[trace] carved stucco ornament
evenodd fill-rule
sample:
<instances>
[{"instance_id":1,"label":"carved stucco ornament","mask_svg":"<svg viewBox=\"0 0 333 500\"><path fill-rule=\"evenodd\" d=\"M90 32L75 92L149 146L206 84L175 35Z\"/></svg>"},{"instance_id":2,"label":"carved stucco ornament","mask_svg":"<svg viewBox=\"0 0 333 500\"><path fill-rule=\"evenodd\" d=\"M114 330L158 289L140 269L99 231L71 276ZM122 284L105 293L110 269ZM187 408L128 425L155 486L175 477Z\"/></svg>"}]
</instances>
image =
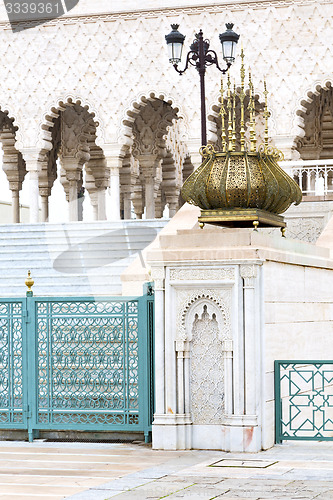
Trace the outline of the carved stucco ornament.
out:
<instances>
[{"instance_id":1,"label":"carved stucco ornament","mask_svg":"<svg viewBox=\"0 0 333 500\"><path fill-rule=\"evenodd\" d=\"M266 83L264 92L265 98L264 116L265 122L265 136L264 143L257 150L256 141L254 93L251 75L249 77L249 103L248 108L250 117L249 126L250 145L245 142L245 82L244 55L242 50L241 81L240 89L232 88L229 75L226 101L222 84L221 86L222 151L216 151L211 144L201 148L200 152L203 158L203 162L199 168L190 175L183 185L181 193L184 200L201 208L201 215L198 219L202 226L205 222L217 225L236 227L252 227L256 229L259 224L264 227L271 226L281 227L283 236L286 225L283 218L279 215L287 210L292 203L300 204L302 197L302 193L297 183L278 165L278 161L283 159L283 154L268 144L268 118L270 114L268 110ZM240 106L236 106L236 100L240 100ZM236 123L240 124L239 130L236 130ZM235 151L238 143L240 151Z\"/></svg>"}]
</instances>

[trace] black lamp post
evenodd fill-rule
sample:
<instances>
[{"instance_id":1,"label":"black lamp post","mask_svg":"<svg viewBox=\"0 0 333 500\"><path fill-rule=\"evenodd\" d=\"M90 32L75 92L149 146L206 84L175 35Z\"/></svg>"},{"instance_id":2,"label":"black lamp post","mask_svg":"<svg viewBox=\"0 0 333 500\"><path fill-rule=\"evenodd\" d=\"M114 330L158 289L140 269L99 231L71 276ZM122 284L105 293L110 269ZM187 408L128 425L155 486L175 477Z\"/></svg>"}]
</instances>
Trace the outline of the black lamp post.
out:
<instances>
[{"instance_id":1,"label":"black lamp post","mask_svg":"<svg viewBox=\"0 0 333 500\"><path fill-rule=\"evenodd\" d=\"M178 64L181 60L183 45L185 38L178 30L179 25L175 24L171 24L172 31L165 37L169 52L169 60L173 65L176 71L181 75L188 69L189 65L195 66L199 73L200 77L201 99L201 133L202 145L207 145L205 97L205 77L206 67L214 64L224 75L234 61L236 45L240 36L232 30L233 24L226 24L227 31L219 35L222 47L223 58L227 66L224 70L220 68L217 55L215 51L209 49L210 43L208 39L204 40L201 28L199 33L195 35L195 39L191 45L190 50L187 55L185 67L182 71L178 69Z\"/></svg>"}]
</instances>

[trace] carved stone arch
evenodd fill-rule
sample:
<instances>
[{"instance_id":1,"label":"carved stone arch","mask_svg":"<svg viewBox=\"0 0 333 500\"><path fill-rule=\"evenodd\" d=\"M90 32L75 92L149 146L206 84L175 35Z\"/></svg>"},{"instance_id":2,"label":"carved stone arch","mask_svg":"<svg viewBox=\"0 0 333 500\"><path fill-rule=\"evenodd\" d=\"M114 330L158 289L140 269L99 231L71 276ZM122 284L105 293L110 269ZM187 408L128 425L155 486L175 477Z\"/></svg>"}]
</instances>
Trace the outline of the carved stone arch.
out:
<instances>
[{"instance_id":1,"label":"carved stone arch","mask_svg":"<svg viewBox=\"0 0 333 500\"><path fill-rule=\"evenodd\" d=\"M48 105L38 128L38 135L37 139L41 155L45 154L52 149L52 134L51 129L53 128L55 121L59 116L61 112L65 111L67 106L79 105L86 109L93 119L96 130L96 143L103 148L105 142L104 138L105 134L104 133L105 129L96 109L91 104L91 103L80 97L72 94L67 94L55 100L56 104L50 102Z\"/></svg>"},{"instance_id":2,"label":"carved stone arch","mask_svg":"<svg viewBox=\"0 0 333 500\"><path fill-rule=\"evenodd\" d=\"M4 154L3 159L3 169L6 174L10 187L11 191L20 191L22 187L22 183L26 173L25 163L21 153L18 148L18 134L19 128L14 117L10 115L8 109L2 110L0 106L0 140Z\"/></svg>"},{"instance_id":3,"label":"carved stone arch","mask_svg":"<svg viewBox=\"0 0 333 500\"><path fill-rule=\"evenodd\" d=\"M217 305L215 301L206 297L202 297L197 299L194 303L192 303L187 312L185 318L185 328L188 342L192 342L193 327L196 317L200 317L205 310L209 316L209 317L216 320L219 327L219 333L218 337L220 342L224 342L223 341L225 337L223 334L226 320L222 309Z\"/></svg>"},{"instance_id":4,"label":"carved stone arch","mask_svg":"<svg viewBox=\"0 0 333 500\"><path fill-rule=\"evenodd\" d=\"M96 198L99 209L95 213L95 218L105 220L105 199L106 185L109 175L102 147L104 146L103 131L95 109L89 103L74 95L67 95L54 105L49 105L40 126L38 146L38 160L40 164L38 177L39 187L39 192L42 198L42 220L48 220L48 201L55 180L58 176L66 194L66 198L69 203L69 214L70 220L82 220L82 204L84 197L84 173L83 168L85 164L90 193ZM59 174L57 167L58 157L61 165Z\"/></svg>"},{"instance_id":5,"label":"carved stone arch","mask_svg":"<svg viewBox=\"0 0 333 500\"><path fill-rule=\"evenodd\" d=\"M333 78L327 79L320 83L316 82L311 89L306 92L306 97L300 100L298 104L298 108L295 113L298 131L294 139L294 148L299 154L301 159L307 160L332 158L333 152L333 89L332 84Z\"/></svg>"},{"instance_id":6,"label":"carved stone arch","mask_svg":"<svg viewBox=\"0 0 333 500\"><path fill-rule=\"evenodd\" d=\"M182 119L184 124L184 128L186 132L186 137L189 138L189 129L187 116L183 109L182 105L166 92L159 92L151 90L145 93L140 93L135 100L132 100L120 119L119 128L118 142L123 145L124 155L133 143L133 135L132 130L134 121L141 110L148 102L158 99L163 101L170 105L173 110L177 113L177 117Z\"/></svg>"},{"instance_id":7,"label":"carved stone arch","mask_svg":"<svg viewBox=\"0 0 333 500\"><path fill-rule=\"evenodd\" d=\"M306 128L306 116L309 112L309 109L313 103L315 98L319 96L322 91L328 91L332 89L333 81L333 76L327 76L320 81L316 81L309 87L305 90L302 97L298 98L293 114L294 117L292 133L294 137L294 148L297 149L301 140L305 137L306 133L305 126Z\"/></svg>"},{"instance_id":8,"label":"carved stone arch","mask_svg":"<svg viewBox=\"0 0 333 500\"><path fill-rule=\"evenodd\" d=\"M231 336L231 331L230 312L229 307L215 291L211 290L205 290L201 291L197 291L189 292L187 299L179 313L177 334L177 338L176 340L188 342L190 340L189 337L190 322L193 315L190 311L195 311L197 303L207 304L211 304L211 307L215 308L217 312L215 313L220 320L219 323L220 327L219 334L221 340L229 340Z\"/></svg>"},{"instance_id":9,"label":"carved stone arch","mask_svg":"<svg viewBox=\"0 0 333 500\"><path fill-rule=\"evenodd\" d=\"M6 107L0 105L0 115L7 117L5 121L8 125L8 128L13 132L15 139L15 149L20 152L24 146L24 140L23 131L24 129L20 123L19 119L15 113L10 109L6 105Z\"/></svg>"}]
</instances>

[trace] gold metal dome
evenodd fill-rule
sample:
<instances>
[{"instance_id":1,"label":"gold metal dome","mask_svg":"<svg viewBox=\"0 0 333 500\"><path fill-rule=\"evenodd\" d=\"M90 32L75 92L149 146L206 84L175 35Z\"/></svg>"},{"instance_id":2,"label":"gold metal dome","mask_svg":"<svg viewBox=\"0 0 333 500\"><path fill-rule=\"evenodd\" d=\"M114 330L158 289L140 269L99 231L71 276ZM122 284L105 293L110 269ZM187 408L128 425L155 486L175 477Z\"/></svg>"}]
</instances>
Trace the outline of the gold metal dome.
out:
<instances>
[{"instance_id":1,"label":"gold metal dome","mask_svg":"<svg viewBox=\"0 0 333 500\"><path fill-rule=\"evenodd\" d=\"M268 144L268 113L266 82L264 91L265 99L265 142L256 150L255 114L253 88L250 74L249 87L249 113L250 145L246 146L245 139L244 99L246 95L244 89L244 77L245 73L243 61L244 55L242 50L242 61L241 72L242 82L239 94L235 88L232 96L230 79L228 75L227 113L225 109L223 94L223 88L221 84L222 151L215 151L214 147L210 144L201 148L200 152L203 157L203 164L188 177L182 188L181 193L184 200L201 208L202 212L198 222L203 223L207 222L219 225L245 227L269 226L286 227L283 217L279 215L287 210L292 203L300 204L302 197L302 193L297 183L278 165L278 161L283 159L283 154ZM235 103L237 97L240 102L240 125L238 133L240 147L240 151L236 151L236 118ZM225 119L229 127L225 128Z\"/></svg>"}]
</instances>

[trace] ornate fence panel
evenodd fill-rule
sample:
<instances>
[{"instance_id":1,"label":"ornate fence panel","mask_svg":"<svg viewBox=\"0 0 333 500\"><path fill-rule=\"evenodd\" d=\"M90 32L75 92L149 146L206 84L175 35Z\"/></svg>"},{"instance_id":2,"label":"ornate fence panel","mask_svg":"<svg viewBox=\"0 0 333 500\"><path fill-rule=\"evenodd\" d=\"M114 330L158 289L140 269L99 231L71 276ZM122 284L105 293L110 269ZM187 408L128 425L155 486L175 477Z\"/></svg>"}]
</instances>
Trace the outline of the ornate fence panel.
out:
<instances>
[{"instance_id":1,"label":"ornate fence panel","mask_svg":"<svg viewBox=\"0 0 333 500\"><path fill-rule=\"evenodd\" d=\"M153 405L152 390L153 295L151 287L145 296L133 298L41 298L30 295L19 301L1 300L0 308L0 428L6 429L15 428L27 429L30 441L39 430L129 431L143 432L147 438L151 429Z\"/></svg>"},{"instance_id":2,"label":"ornate fence panel","mask_svg":"<svg viewBox=\"0 0 333 500\"><path fill-rule=\"evenodd\" d=\"M276 442L280 443L284 440L333 440L333 361L317 361L275 361L275 403L276 425Z\"/></svg>"},{"instance_id":3,"label":"ornate fence panel","mask_svg":"<svg viewBox=\"0 0 333 500\"><path fill-rule=\"evenodd\" d=\"M26 383L23 376L24 370L26 366L26 359L24 346L25 340L25 323L24 319L26 315L25 299L21 300L9 299L0 299L0 427L20 429L27 427L27 416Z\"/></svg>"}]
</instances>

